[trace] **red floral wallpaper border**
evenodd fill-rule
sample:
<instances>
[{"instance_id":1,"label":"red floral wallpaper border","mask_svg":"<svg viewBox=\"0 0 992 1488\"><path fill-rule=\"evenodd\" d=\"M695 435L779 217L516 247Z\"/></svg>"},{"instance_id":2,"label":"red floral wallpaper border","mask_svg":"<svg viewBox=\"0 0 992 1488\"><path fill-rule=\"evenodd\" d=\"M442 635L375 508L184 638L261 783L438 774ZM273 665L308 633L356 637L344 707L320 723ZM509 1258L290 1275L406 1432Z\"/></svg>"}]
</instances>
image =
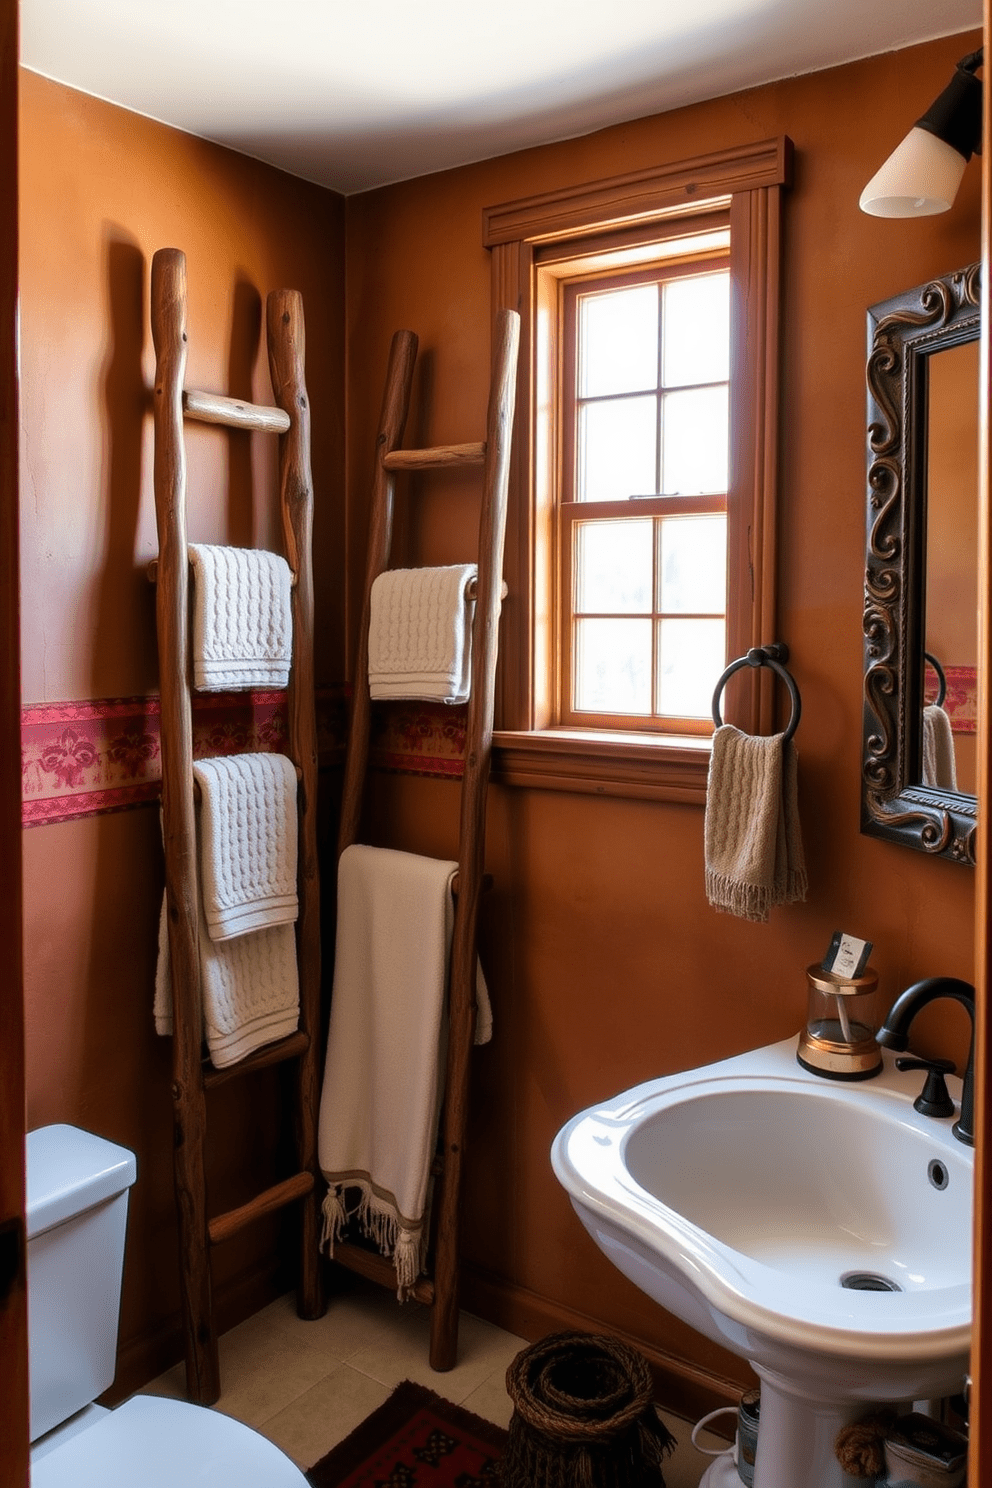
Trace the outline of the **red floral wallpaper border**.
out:
<instances>
[{"instance_id":1,"label":"red floral wallpaper border","mask_svg":"<svg viewBox=\"0 0 992 1488\"><path fill-rule=\"evenodd\" d=\"M159 798L161 771L158 696L27 705L22 710L22 824L27 828L131 808ZM458 779L463 775L467 707L412 701L374 710L369 763L392 772ZM193 701L194 754L199 757L249 750L282 750L286 733L285 693L261 692L197 695ZM317 692L318 747L321 766L331 767L343 761L346 736L346 692L342 687ZM977 726L977 680L975 667L946 667L947 694L944 704L956 733L973 734Z\"/></svg>"},{"instance_id":2,"label":"red floral wallpaper border","mask_svg":"<svg viewBox=\"0 0 992 1488\"><path fill-rule=\"evenodd\" d=\"M945 666L946 694L943 706L950 719L953 733L974 734L977 730L977 668L965 666ZM936 695L936 679L927 668L926 701L932 701Z\"/></svg>"},{"instance_id":3,"label":"red floral wallpaper border","mask_svg":"<svg viewBox=\"0 0 992 1488\"><path fill-rule=\"evenodd\" d=\"M461 778L464 766L467 706L419 702L393 703L386 707L374 709L370 747L370 761L376 767L396 772Z\"/></svg>"},{"instance_id":4,"label":"red floral wallpaper border","mask_svg":"<svg viewBox=\"0 0 992 1488\"><path fill-rule=\"evenodd\" d=\"M152 696L36 704L21 709L22 826L32 827L133 808L159 798L161 774L159 697ZM375 711L370 761L375 767L401 772L460 778L463 768L466 708L414 703ZM195 757L222 755L242 751L281 751L286 737L286 698L282 691L197 695L193 701L193 745ZM346 731L346 701L343 688L319 691L317 699L318 748L321 765L331 767L343 761Z\"/></svg>"},{"instance_id":5,"label":"red floral wallpaper border","mask_svg":"<svg viewBox=\"0 0 992 1488\"><path fill-rule=\"evenodd\" d=\"M22 825L26 826L50 824L139 805L159 797L161 776L160 705L158 696L28 705L21 710ZM285 695L280 692L217 694L193 700L193 747L195 756L220 755L246 750L280 751L286 736Z\"/></svg>"}]
</instances>

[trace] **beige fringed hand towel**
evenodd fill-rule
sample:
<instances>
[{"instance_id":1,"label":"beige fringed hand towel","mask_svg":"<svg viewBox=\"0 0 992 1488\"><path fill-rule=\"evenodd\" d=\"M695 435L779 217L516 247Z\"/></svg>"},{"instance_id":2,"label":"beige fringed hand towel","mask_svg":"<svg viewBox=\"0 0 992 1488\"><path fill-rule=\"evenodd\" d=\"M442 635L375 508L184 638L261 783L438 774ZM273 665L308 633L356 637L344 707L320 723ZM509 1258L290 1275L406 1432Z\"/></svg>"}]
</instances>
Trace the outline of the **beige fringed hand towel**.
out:
<instances>
[{"instance_id":1,"label":"beige fringed hand towel","mask_svg":"<svg viewBox=\"0 0 992 1488\"><path fill-rule=\"evenodd\" d=\"M783 734L755 738L724 724L714 732L709 770L705 819L705 884L708 901L714 908L753 921L766 922L771 908L806 898L807 884L797 805L797 756L791 740L786 744Z\"/></svg>"},{"instance_id":2,"label":"beige fringed hand towel","mask_svg":"<svg viewBox=\"0 0 992 1488\"><path fill-rule=\"evenodd\" d=\"M324 1203L323 1243L332 1251L350 1218L394 1260L400 1300L409 1294L422 1267L429 1194L429 1172L435 1144L444 1051L448 955L452 926L451 881L458 864L365 845L352 845L342 854L339 867L337 939L330 1022L318 1127L319 1163L330 1188ZM490 1024L483 986L478 986L477 1042L482 1041ZM345 1196L355 1197L350 1211Z\"/></svg>"}]
</instances>

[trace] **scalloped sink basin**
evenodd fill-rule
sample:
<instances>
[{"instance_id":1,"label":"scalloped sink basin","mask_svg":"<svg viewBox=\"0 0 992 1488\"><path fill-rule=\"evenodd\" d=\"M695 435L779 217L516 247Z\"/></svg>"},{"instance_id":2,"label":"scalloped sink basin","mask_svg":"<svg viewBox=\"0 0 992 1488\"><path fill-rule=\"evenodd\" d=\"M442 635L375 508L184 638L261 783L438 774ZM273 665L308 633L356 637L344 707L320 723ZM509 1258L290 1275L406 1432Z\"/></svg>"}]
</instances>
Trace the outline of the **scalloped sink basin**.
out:
<instances>
[{"instance_id":1,"label":"scalloped sink basin","mask_svg":"<svg viewBox=\"0 0 992 1488\"><path fill-rule=\"evenodd\" d=\"M967 1370L971 1319L972 1151L951 1135L952 1118L928 1119L912 1109L923 1079L919 1072L899 1073L885 1051L883 1072L873 1081L849 1084L822 1079L797 1064L793 1039L712 1065L643 1084L574 1117L555 1138L551 1162L586 1229L610 1260L651 1298L708 1337L750 1361L761 1381L762 1399L755 1488L840 1488L846 1481L832 1451L836 1432L880 1402L908 1402L956 1393ZM951 1079L951 1094L960 1097L960 1082Z\"/></svg>"}]
</instances>

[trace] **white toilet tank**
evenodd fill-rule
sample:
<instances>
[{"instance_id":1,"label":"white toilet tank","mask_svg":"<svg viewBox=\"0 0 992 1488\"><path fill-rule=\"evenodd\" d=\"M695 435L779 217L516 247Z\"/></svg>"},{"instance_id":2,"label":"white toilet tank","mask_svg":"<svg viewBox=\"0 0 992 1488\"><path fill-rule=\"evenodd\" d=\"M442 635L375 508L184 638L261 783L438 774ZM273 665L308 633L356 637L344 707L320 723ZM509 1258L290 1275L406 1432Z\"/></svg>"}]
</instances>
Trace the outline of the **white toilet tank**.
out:
<instances>
[{"instance_id":1,"label":"white toilet tank","mask_svg":"<svg viewBox=\"0 0 992 1488\"><path fill-rule=\"evenodd\" d=\"M129 1150L69 1125L53 1125L28 1133L26 1142L28 1319L29 1329L30 1436L33 1441L91 1403L114 1379L128 1195L136 1176L135 1157Z\"/></svg>"}]
</instances>

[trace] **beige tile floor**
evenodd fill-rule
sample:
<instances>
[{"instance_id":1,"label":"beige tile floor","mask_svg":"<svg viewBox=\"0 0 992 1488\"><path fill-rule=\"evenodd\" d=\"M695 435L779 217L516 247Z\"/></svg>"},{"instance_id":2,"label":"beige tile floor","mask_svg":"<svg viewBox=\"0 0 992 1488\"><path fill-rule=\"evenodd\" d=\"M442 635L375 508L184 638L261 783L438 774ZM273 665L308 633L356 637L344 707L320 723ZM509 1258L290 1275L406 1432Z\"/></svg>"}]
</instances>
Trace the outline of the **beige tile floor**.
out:
<instances>
[{"instance_id":1,"label":"beige tile floor","mask_svg":"<svg viewBox=\"0 0 992 1488\"><path fill-rule=\"evenodd\" d=\"M401 1380L411 1379L502 1427L509 1423L512 1407L504 1386L506 1367L526 1341L468 1313L461 1313L458 1363L451 1372L436 1375L428 1365L429 1312L417 1303L398 1305L391 1293L350 1276L344 1291L334 1296L323 1319L306 1323L296 1317L294 1296L287 1294L220 1338L222 1394L215 1408L238 1419L270 1438L302 1468L309 1468L382 1403ZM667 1414L666 1420L679 1445L665 1467L666 1488L696 1488L709 1460L690 1445L691 1424ZM144 1392L183 1398L184 1366L176 1366L146 1387ZM705 1445L725 1445L706 1435Z\"/></svg>"}]
</instances>

